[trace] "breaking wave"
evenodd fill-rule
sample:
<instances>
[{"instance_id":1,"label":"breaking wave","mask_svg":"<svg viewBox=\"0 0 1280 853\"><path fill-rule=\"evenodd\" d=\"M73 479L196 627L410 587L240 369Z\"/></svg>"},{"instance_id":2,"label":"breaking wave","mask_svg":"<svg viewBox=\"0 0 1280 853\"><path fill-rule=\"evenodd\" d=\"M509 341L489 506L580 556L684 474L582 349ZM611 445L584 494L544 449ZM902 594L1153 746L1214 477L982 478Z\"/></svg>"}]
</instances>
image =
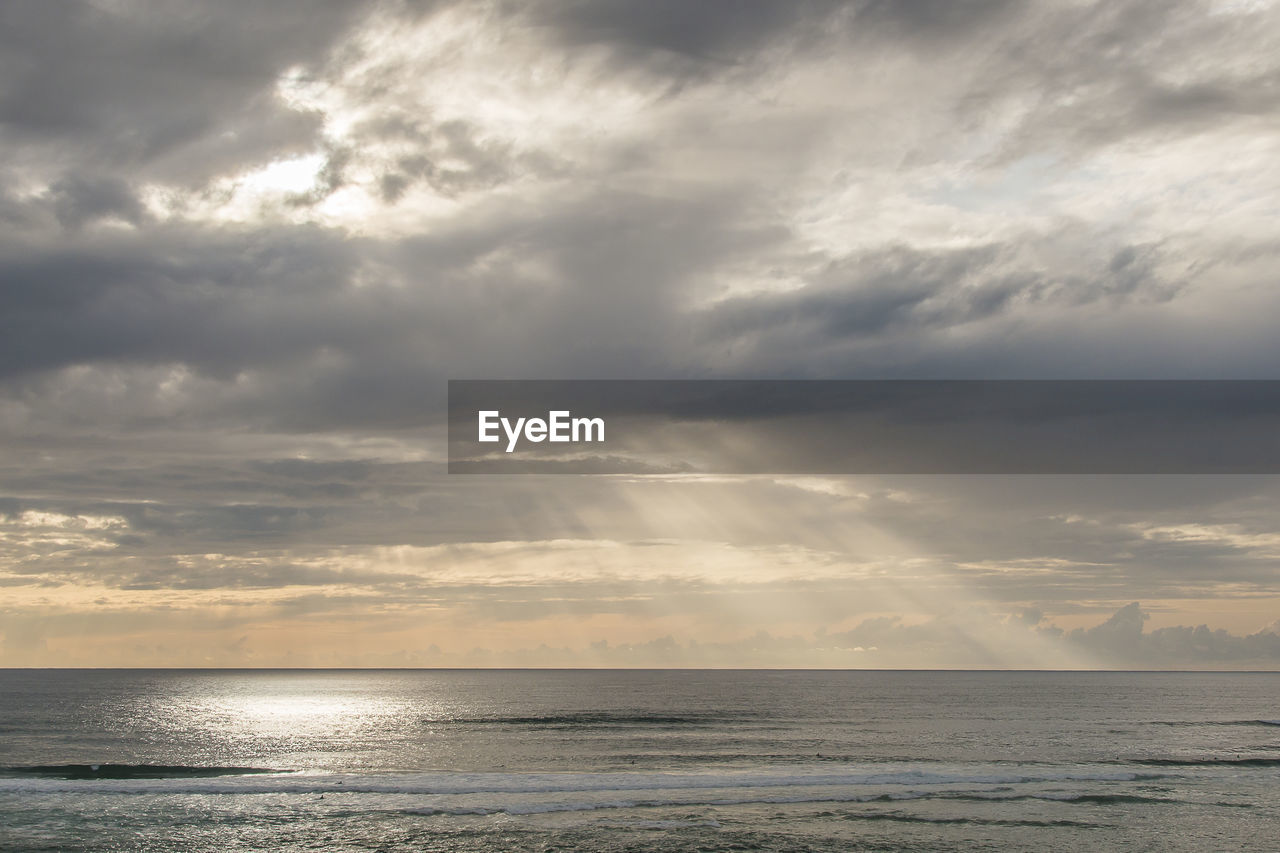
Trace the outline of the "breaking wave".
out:
<instances>
[{"instance_id":1,"label":"breaking wave","mask_svg":"<svg viewBox=\"0 0 1280 853\"><path fill-rule=\"evenodd\" d=\"M102 763L104 764L71 764L0 767L0 776L24 776L47 777L74 780L180 779L269 774L289 772L266 768L226 766L204 766Z\"/></svg>"}]
</instances>

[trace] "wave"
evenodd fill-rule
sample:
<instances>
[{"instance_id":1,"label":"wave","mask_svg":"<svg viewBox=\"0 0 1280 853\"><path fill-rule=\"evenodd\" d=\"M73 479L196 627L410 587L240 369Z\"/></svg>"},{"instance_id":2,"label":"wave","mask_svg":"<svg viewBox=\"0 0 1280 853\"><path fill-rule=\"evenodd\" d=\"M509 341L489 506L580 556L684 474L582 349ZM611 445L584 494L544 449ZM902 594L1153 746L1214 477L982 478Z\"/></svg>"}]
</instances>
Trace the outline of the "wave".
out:
<instances>
[{"instance_id":1,"label":"wave","mask_svg":"<svg viewBox=\"0 0 1280 853\"><path fill-rule=\"evenodd\" d=\"M850 813L841 816L846 820L867 821L886 821L912 823L1012 827L1042 827L1104 828L1108 825L1066 819L1050 820L985 818L969 817L929 817L898 812L868 812L866 813Z\"/></svg>"},{"instance_id":2,"label":"wave","mask_svg":"<svg viewBox=\"0 0 1280 853\"><path fill-rule=\"evenodd\" d=\"M829 804L868 805L928 800L942 800L998 803L1035 800L1084 805L1158 804L1179 806L1189 804L1184 800L1136 795L1054 792L1039 794L1001 793L995 790L962 792L913 790L898 793L869 795L852 793L806 796L763 794L751 796L700 798L644 798L592 801L541 803L511 803L487 805L449 806L442 805L401 809L401 813L428 816L488 816L500 814L514 816L576 812L674 807L721 807L743 805L784 805ZM943 823L983 823L995 825L1084 825L1071 820L1031 821L991 818L957 817L916 817L900 812L855 812L841 815L849 819L874 819L878 816L893 819L892 815L900 815L903 820ZM1231 807L1250 807L1243 803L1215 802L1197 805ZM836 815L828 812L821 816L831 817Z\"/></svg>"},{"instance_id":3,"label":"wave","mask_svg":"<svg viewBox=\"0 0 1280 853\"><path fill-rule=\"evenodd\" d=\"M1137 804L1185 804L1186 801L1167 797L1157 797L1135 794L1114 794L1048 792L1032 794L1024 793L1017 794L990 796L979 794L960 794L952 795L945 793L939 794L941 798L962 800L1001 801L1018 801L1033 800L1096 805Z\"/></svg>"},{"instance_id":4,"label":"wave","mask_svg":"<svg viewBox=\"0 0 1280 853\"><path fill-rule=\"evenodd\" d=\"M787 752L692 752L675 750L668 752L620 752L607 757L620 765L641 763L648 764L708 766L715 765L733 765L746 766L764 764L774 766L805 766L819 764L850 765L869 761L865 753ZM909 762L944 765L948 763L942 760L924 759L894 756L874 759L875 763L891 764ZM989 763L1016 765L1024 762L995 760Z\"/></svg>"},{"instance_id":5,"label":"wave","mask_svg":"<svg viewBox=\"0 0 1280 853\"><path fill-rule=\"evenodd\" d=\"M851 808L848 818L1023 825L1009 815L964 813L979 808L959 808L960 814L919 818L890 809L918 801L982 804L993 808L1020 801L1044 801L1080 811L1034 816L1048 825L1068 825L1057 818L1088 818L1089 807L1137 805L1160 806L1190 803L1168 792L1157 794L1123 784L1170 777L1166 774L1112 771L1100 766L1022 765L1016 768L976 763L939 770L936 765L895 767L888 773L866 765L835 773L818 770L779 772L775 769L733 773L591 772L413 772L366 774L312 773L261 768L152 765L48 765L2 768L0 794L40 797L52 794L162 795L274 795L325 798L327 808L354 808L430 817L509 815L514 817L557 813L775 805L804 806L843 805ZM1249 807L1249 803L1199 802L1198 806Z\"/></svg>"},{"instance_id":6,"label":"wave","mask_svg":"<svg viewBox=\"0 0 1280 853\"><path fill-rule=\"evenodd\" d=\"M402 809L400 813L427 816L480 816L503 815L517 816L610 810L647 809L670 807L690 808L699 807L726 807L744 805L864 804L884 802L902 802L935 798L936 794L928 792L907 792L891 798L879 795L839 794L812 796L762 795L750 796L697 798L642 798L613 800L537 803L513 803L467 806L431 806Z\"/></svg>"},{"instance_id":7,"label":"wave","mask_svg":"<svg viewBox=\"0 0 1280 853\"><path fill-rule=\"evenodd\" d=\"M426 724L463 725L496 725L542 727L610 727L633 726L707 726L749 721L756 718L745 715L728 716L721 714L711 715L685 714L681 715L599 711L591 712L559 713L539 715L457 717L425 720Z\"/></svg>"},{"instance_id":8,"label":"wave","mask_svg":"<svg viewBox=\"0 0 1280 853\"><path fill-rule=\"evenodd\" d=\"M1280 727L1280 720L1256 719L1240 719L1238 720L1172 721L1159 720L1145 722L1144 725L1161 726L1185 727L1228 726L1232 727L1247 726Z\"/></svg>"},{"instance_id":9,"label":"wave","mask_svg":"<svg viewBox=\"0 0 1280 853\"><path fill-rule=\"evenodd\" d=\"M129 793L181 792L186 793L352 793L426 795L569 795L585 793L777 789L862 788L861 797L881 796L885 787L948 789L958 785L987 786L1059 783L1127 782L1160 778L1161 774L1022 766L1016 773L996 768L958 768L952 772L907 767L824 772L665 773L661 772L508 773L488 772L447 772L364 774L313 774L257 768L215 767L168 767L152 765L96 765L62 765L10 769L9 778L0 777L0 791L95 791Z\"/></svg>"},{"instance_id":10,"label":"wave","mask_svg":"<svg viewBox=\"0 0 1280 853\"><path fill-rule=\"evenodd\" d=\"M1280 767L1280 757L1239 757L1237 758L1160 758L1130 759L1127 763L1149 766L1187 767L1206 766L1239 767Z\"/></svg>"},{"instance_id":11,"label":"wave","mask_svg":"<svg viewBox=\"0 0 1280 853\"><path fill-rule=\"evenodd\" d=\"M290 771L254 767L127 764L105 763L101 764L73 764L0 767L0 776L26 776L51 777L71 780L90 779L175 779L272 774Z\"/></svg>"},{"instance_id":12,"label":"wave","mask_svg":"<svg viewBox=\"0 0 1280 853\"><path fill-rule=\"evenodd\" d=\"M951 800L991 802L1042 801L1087 805L1115 805L1138 804L1183 805L1192 804L1236 808L1253 808L1250 803L1224 801L1202 802L1175 798L1126 793L1056 792L1024 793L1000 791L976 792L939 791L928 794L932 798ZM900 798L883 794L877 801L892 801Z\"/></svg>"}]
</instances>

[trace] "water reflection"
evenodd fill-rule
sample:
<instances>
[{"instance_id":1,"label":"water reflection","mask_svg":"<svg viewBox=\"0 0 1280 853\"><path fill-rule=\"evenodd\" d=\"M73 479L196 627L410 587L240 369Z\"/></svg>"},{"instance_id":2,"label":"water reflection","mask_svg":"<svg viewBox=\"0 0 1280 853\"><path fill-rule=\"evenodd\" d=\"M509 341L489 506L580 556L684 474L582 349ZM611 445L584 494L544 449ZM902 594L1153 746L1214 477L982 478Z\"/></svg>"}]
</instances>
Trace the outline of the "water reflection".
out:
<instances>
[{"instance_id":1,"label":"water reflection","mask_svg":"<svg viewBox=\"0 0 1280 853\"><path fill-rule=\"evenodd\" d=\"M229 677L225 674L194 674L158 685L155 693L136 703L131 723L144 740L159 743L183 742L201 760L271 762L276 766L291 769L331 768L347 764L356 756L385 747L387 736L403 736L424 715L432 715L439 703L420 683L416 691L406 691L395 677L377 674L341 673L311 674L256 672Z\"/></svg>"}]
</instances>

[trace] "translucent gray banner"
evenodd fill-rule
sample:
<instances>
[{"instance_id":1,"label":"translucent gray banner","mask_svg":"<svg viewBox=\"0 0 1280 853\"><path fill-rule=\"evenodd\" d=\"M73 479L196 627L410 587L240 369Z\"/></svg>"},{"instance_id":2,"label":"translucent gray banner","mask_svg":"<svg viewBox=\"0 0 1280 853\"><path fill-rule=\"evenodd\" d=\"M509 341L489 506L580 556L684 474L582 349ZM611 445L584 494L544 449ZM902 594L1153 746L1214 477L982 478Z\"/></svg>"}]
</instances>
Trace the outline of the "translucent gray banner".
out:
<instances>
[{"instance_id":1,"label":"translucent gray banner","mask_svg":"<svg viewBox=\"0 0 1280 853\"><path fill-rule=\"evenodd\" d=\"M984 381L956 380L454 380L449 382L449 472L458 474L529 473L620 474L704 473L719 474L1257 474L1280 472L1280 380L1006 380Z\"/></svg>"}]
</instances>

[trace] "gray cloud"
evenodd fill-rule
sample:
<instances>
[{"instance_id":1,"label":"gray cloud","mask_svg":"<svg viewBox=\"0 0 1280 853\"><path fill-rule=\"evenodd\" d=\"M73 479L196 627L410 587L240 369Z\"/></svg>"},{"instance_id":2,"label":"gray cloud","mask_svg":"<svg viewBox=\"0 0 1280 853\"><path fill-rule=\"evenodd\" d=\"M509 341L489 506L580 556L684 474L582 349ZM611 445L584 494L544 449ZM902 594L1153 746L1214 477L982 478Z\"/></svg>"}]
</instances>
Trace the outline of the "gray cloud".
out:
<instances>
[{"instance_id":1,"label":"gray cloud","mask_svg":"<svg viewBox=\"0 0 1280 853\"><path fill-rule=\"evenodd\" d=\"M816 30L842 6L832 2L801 2L781 5L724 0L693 4L665 0L653 4L629 0L609 0L603 3L574 2L537 4L532 11L535 20L554 29L560 39L573 47L609 45L624 63L643 63L652 71L691 73L705 65L717 70L746 61L770 43L795 34L798 29Z\"/></svg>"},{"instance_id":2,"label":"gray cloud","mask_svg":"<svg viewBox=\"0 0 1280 853\"><path fill-rule=\"evenodd\" d=\"M173 624L171 595L244 595L245 631L297 586L296 619L326 612L357 620L363 606L522 625L555 618L649 625L675 613L720 615L723 646L607 639L598 660L863 660L870 645L901 645L904 658L953 645L974 660L1013 660L959 643L958 635L1008 643L1033 635L1059 651L1160 666L1275 658L1268 636L1250 632L1276 599L1275 484L1267 478L1056 480L698 480L605 478L451 479L440 469L445 378L1272 377L1280 349L1274 334L1276 84L1275 15L1240 4L1143 1L1051 7L996 2L596 3L118 2L6 3L0 19L0 555L0 584L28 603L7 613L6 650L46 620L121 626ZM1070 615L1107 613L1129 602L1227 601L1226 627L1143 630L1130 609L1091 633L1037 634ZM110 602L55 613L36 603L93 589ZM943 604L961 596L988 606L988 616L940 621ZM503 547L539 566L540 580L504 576ZM536 563L565 541L598 543L590 556ZM728 616L768 633L740 643Z\"/></svg>"},{"instance_id":3,"label":"gray cloud","mask_svg":"<svg viewBox=\"0 0 1280 853\"><path fill-rule=\"evenodd\" d=\"M1245 636L1238 636L1224 630L1212 630L1204 625L1167 627L1144 633L1144 621L1147 617L1139 603L1135 602L1122 608L1105 621L1091 628L1074 630L1066 637L1069 641L1101 654L1115 665L1126 666L1230 663L1243 661L1268 662L1280 655L1280 636L1273 626Z\"/></svg>"},{"instance_id":4,"label":"gray cloud","mask_svg":"<svg viewBox=\"0 0 1280 853\"><path fill-rule=\"evenodd\" d=\"M707 324L711 335L731 341L761 339L778 341L764 346L789 351L792 347L821 348L886 333L917 333L937 328L955 328L1042 305L1078 306L1096 302L1112 305L1129 300L1161 302L1173 298L1181 283L1163 279L1156 270L1156 247L1127 245L1099 252L1097 245L1104 237L1066 232L1047 241L1030 236L1006 245L990 245L954 250L922 251L899 247L832 261L801 288L781 294L734 297L710 309ZM1035 255L1055 254L1052 249L1064 249L1075 261L1046 263Z\"/></svg>"},{"instance_id":5,"label":"gray cloud","mask_svg":"<svg viewBox=\"0 0 1280 853\"><path fill-rule=\"evenodd\" d=\"M113 362L180 363L226 376L253 364L261 365L334 342L336 316L346 316L345 334L352 334L350 306L326 306L325 302L342 301L342 286L354 263L351 249L318 228L296 228L277 233L204 233L183 229L154 233L144 242L132 237L76 247L63 244L43 250L28 247L9 255L4 292L4 347L0 363L9 372L47 370L72 364Z\"/></svg>"},{"instance_id":6,"label":"gray cloud","mask_svg":"<svg viewBox=\"0 0 1280 853\"><path fill-rule=\"evenodd\" d=\"M68 229L77 229L88 222L109 217L116 217L135 226L147 218L142 206L126 184L118 179L95 179L76 176L56 183L51 187L55 214L59 222Z\"/></svg>"},{"instance_id":7,"label":"gray cloud","mask_svg":"<svg viewBox=\"0 0 1280 853\"><path fill-rule=\"evenodd\" d=\"M291 66L321 64L334 41L356 18L360 4L343 2L273 4L269 10L250 3L191 4L175 2L100 4L19 2L6 4L0 27L7 82L0 99L0 125L11 143L21 145L57 144L95 162L183 177L206 176L228 166L307 144L317 131L317 117L294 111L270 97L278 75Z\"/></svg>"}]
</instances>

